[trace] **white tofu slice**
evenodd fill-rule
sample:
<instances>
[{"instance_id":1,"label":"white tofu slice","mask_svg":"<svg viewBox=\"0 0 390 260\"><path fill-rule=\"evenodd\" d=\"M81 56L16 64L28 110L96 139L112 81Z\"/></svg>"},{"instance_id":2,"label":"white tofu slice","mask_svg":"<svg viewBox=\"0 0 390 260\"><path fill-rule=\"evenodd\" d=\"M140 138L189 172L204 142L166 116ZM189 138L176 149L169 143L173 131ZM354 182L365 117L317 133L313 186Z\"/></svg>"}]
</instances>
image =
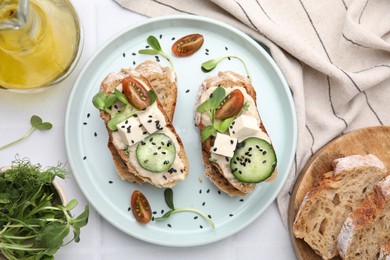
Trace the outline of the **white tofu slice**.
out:
<instances>
[{"instance_id":1,"label":"white tofu slice","mask_svg":"<svg viewBox=\"0 0 390 260\"><path fill-rule=\"evenodd\" d=\"M155 103L150 106L144 111L138 114L138 117L140 121L149 133L151 134L159 130L163 130L163 129L166 125L165 117L159 109L156 103Z\"/></svg>"},{"instance_id":2,"label":"white tofu slice","mask_svg":"<svg viewBox=\"0 0 390 260\"><path fill-rule=\"evenodd\" d=\"M137 118L133 116L128 119L122 122L117 125L118 133L119 133L121 137L123 142L127 144L129 146L131 146L137 143L149 135L149 134L145 128L142 124Z\"/></svg>"},{"instance_id":3,"label":"white tofu slice","mask_svg":"<svg viewBox=\"0 0 390 260\"><path fill-rule=\"evenodd\" d=\"M238 139L225 134L217 133L216 136L213 147L211 148L210 152L213 153L228 157L230 158L233 157L234 151L236 147Z\"/></svg>"},{"instance_id":4,"label":"white tofu slice","mask_svg":"<svg viewBox=\"0 0 390 260\"><path fill-rule=\"evenodd\" d=\"M256 118L249 116L245 115L241 115L234 120L229 127L229 130L230 136L235 137L240 140L242 140L246 138L251 136L255 136L260 130L260 128L257 122Z\"/></svg>"}]
</instances>

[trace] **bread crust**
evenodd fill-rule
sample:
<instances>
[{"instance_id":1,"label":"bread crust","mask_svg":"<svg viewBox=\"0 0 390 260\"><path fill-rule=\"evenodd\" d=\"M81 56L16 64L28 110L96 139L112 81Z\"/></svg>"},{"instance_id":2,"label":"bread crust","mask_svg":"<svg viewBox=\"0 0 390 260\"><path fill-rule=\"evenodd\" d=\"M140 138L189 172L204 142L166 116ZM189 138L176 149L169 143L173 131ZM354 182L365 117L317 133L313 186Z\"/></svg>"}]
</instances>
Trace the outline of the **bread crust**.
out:
<instances>
[{"instance_id":1,"label":"bread crust","mask_svg":"<svg viewBox=\"0 0 390 260\"><path fill-rule=\"evenodd\" d=\"M215 137L211 136L201 144L202 146L202 157L205 168L204 174L222 191L231 196L243 196L253 191L257 184L250 184L237 181L234 186L223 176L221 167L216 163L211 162L209 159L211 155L210 149L214 143ZM239 74L231 71L221 71L215 76L209 77L204 80L198 92L198 103L196 108L200 105L199 100L204 92L211 87L219 86L227 88L238 86L244 88L249 96L251 96L257 107L256 100L256 92L250 81L246 78ZM201 133L205 126L202 121L201 114L195 111L194 119L196 125ZM259 127L264 133L268 135L266 129L261 120ZM271 182L276 176L277 170L276 168L271 177L266 180Z\"/></svg>"},{"instance_id":2,"label":"bread crust","mask_svg":"<svg viewBox=\"0 0 390 260\"><path fill-rule=\"evenodd\" d=\"M385 176L387 175L387 171L384 165L376 156L372 155L360 156L362 155L354 155L334 160L333 165L334 170L324 174L308 193L305 196L301 204L295 219L293 229L295 237L304 239L313 249L314 251L324 259L330 259L338 255L337 244L337 237L349 213L357 207L364 198L374 190L374 186Z\"/></svg>"},{"instance_id":3,"label":"bread crust","mask_svg":"<svg viewBox=\"0 0 390 260\"><path fill-rule=\"evenodd\" d=\"M130 68L124 69L117 73L111 73L106 76L102 82L100 87L100 91L106 94L111 93L122 81L126 77L131 76L135 78L145 77L150 83L157 96L156 103L159 109L165 117L166 124L165 128L167 128L177 137L177 141L180 147L180 150L178 154L184 165L183 174L185 179L188 175L189 171L189 164L185 150L181 139L178 135L172 123L175 109L177 94L177 88L174 74L172 72L169 67L161 67L157 62L151 61L145 61L137 66L135 69ZM124 180L134 183L142 183L147 182L157 187L172 187L179 181L173 181L167 182L162 185L154 183L152 179L142 176L131 163L125 151L116 147L113 142L113 134L107 125L111 117L107 112L100 110L100 116L104 121L109 136L107 145L111 153L118 175Z\"/></svg>"},{"instance_id":4,"label":"bread crust","mask_svg":"<svg viewBox=\"0 0 390 260\"><path fill-rule=\"evenodd\" d=\"M374 190L371 194L367 196L357 208L348 215L339 234L337 242L337 247L341 257L344 259L375 259L380 253L380 248L390 237L390 177L389 175L375 185Z\"/></svg>"}]
</instances>

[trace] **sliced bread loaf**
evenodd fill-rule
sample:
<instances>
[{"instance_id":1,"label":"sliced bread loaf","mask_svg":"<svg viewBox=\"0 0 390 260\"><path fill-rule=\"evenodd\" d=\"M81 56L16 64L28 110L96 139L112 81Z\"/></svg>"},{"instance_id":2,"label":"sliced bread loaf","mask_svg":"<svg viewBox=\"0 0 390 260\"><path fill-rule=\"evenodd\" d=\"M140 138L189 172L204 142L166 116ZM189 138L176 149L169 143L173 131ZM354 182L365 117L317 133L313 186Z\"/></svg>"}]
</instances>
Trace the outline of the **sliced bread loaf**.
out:
<instances>
[{"instance_id":1,"label":"sliced bread loaf","mask_svg":"<svg viewBox=\"0 0 390 260\"><path fill-rule=\"evenodd\" d=\"M344 259L378 259L380 252L380 248L383 244L385 250L387 240L390 239L390 175L389 175L378 183L374 188L374 192L367 196L361 204L354 211L349 214L344 223L338 237L337 244L340 256Z\"/></svg>"},{"instance_id":2,"label":"sliced bread loaf","mask_svg":"<svg viewBox=\"0 0 390 260\"><path fill-rule=\"evenodd\" d=\"M330 259L338 255L337 246L337 238L345 219L352 210L357 207L360 203L372 190L375 184L388 174L383 163L375 155L353 155L338 159L333 162L334 171L326 173L319 181L305 196L296 217L294 224L294 235L298 238L304 239L313 249L318 254L324 259Z\"/></svg>"}]
</instances>

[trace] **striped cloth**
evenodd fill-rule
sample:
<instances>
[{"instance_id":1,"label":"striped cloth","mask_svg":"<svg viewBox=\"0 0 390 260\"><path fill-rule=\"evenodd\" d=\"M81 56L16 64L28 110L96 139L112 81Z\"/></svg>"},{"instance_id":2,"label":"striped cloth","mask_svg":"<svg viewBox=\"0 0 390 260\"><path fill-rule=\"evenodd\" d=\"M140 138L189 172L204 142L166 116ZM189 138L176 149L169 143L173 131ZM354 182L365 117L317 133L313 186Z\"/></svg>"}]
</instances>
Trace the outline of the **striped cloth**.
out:
<instances>
[{"instance_id":1,"label":"striped cloth","mask_svg":"<svg viewBox=\"0 0 390 260\"><path fill-rule=\"evenodd\" d=\"M371 126L390 124L390 0L328 0L324 1L302 0L147 0L140 1L128 0L114 0L124 7L130 10L150 17L182 13L206 16L225 22L245 32L268 47L272 56L282 71L290 87L296 107L298 122L298 143L294 163L287 181L277 199L278 204L283 221L286 225L289 200L293 184L297 176L309 158L320 148L334 138L355 129Z\"/></svg>"}]
</instances>

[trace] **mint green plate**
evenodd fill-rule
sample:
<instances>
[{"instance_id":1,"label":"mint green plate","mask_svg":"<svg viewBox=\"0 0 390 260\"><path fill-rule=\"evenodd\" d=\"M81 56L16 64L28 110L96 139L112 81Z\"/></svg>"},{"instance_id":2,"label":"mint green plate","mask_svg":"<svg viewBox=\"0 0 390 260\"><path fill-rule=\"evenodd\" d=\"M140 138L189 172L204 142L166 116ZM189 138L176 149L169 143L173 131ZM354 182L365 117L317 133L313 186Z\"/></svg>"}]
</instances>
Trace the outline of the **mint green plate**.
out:
<instances>
[{"instance_id":1,"label":"mint green plate","mask_svg":"<svg viewBox=\"0 0 390 260\"><path fill-rule=\"evenodd\" d=\"M117 35L97 51L85 66L75 83L67 106L65 126L65 135L68 158L74 175L81 189L94 208L108 221L122 231L134 237L151 243L168 246L193 246L215 242L238 232L257 218L274 200L286 179L294 157L297 135L296 116L290 91L282 74L270 56L258 44L245 34L223 23L203 17L179 15L155 18L136 25ZM156 60L154 56L138 54L138 50L145 48L147 36L152 35L158 38L164 51L171 54L170 47L176 39L191 33L199 33L204 35L205 43L199 51L187 58L177 58L172 55L178 79L178 99L173 123L184 144L190 164L190 173L189 178L173 187L175 207L192 207L200 210L211 217L217 227L213 230L204 219L192 213L181 213L173 215L167 220L159 222L153 221L145 225L136 222L129 208L131 193L137 189L143 192L150 202L155 217L160 216L169 209L165 204L163 190L147 184L138 185L122 181L117 174L107 146L108 135L98 112L91 103L92 97L98 92L101 81L108 73L118 71L122 68L131 67L149 59ZM274 144L278 159L278 175L275 181L268 183L260 183L252 193L243 197L231 197L221 192L203 175L204 169L201 158L201 146L198 129L194 126L193 113L199 85L208 76L216 74L218 70L230 70L246 75L245 68L238 59L225 60L219 64L216 70L206 74L200 70L201 63L211 58L215 58L227 54L234 54L244 59L248 65L257 94L257 101L261 116ZM161 64L170 66L165 58L159 57Z\"/></svg>"}]
</instances>

